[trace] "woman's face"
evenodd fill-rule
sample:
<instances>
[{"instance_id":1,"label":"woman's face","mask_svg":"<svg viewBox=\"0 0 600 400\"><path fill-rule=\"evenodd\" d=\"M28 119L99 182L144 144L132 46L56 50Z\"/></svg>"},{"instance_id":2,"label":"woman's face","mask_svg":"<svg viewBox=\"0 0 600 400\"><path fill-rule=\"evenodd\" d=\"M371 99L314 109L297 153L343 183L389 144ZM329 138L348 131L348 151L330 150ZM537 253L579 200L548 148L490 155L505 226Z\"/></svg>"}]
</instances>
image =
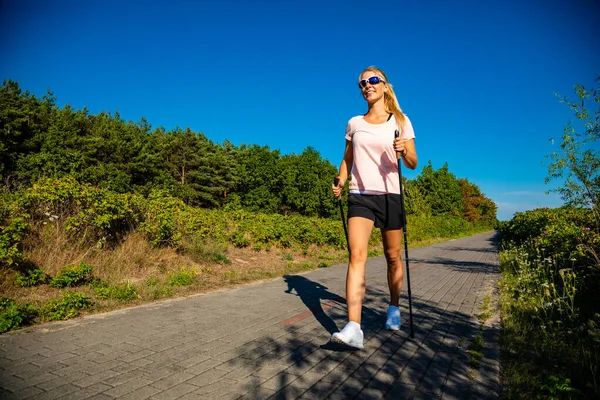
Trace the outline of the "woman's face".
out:
<instances>
[{"instance_id":1,"label":"woman's face","mask_svg":"<svg viewBox=\"0 0 600 400\"><path fill-rule=\"evenodd\" d=\"M383 77L378 74L374 71L367 71L361 75L359 82L359 86L361 90L363 96L367 102L372 103L377 101L384 96L385 91L387 90Z\"/></svg>"}]
</instances>

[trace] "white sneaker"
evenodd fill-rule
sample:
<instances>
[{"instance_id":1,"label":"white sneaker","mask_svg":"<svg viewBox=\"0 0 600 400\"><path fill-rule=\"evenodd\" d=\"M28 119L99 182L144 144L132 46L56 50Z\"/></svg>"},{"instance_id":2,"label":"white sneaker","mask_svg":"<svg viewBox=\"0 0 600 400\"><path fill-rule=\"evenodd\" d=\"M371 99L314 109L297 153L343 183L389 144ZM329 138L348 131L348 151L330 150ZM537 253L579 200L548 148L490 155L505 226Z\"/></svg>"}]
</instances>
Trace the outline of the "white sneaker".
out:
<instances>
[{"instance_id":1,"label":"white sneaker","mask_svg":"<svg viewBox=\"0 0 600 400\"><path fill-rule=\"evenodd\" d=\"M363 349L363 342L364 336L359 324L353 321L349 321L343 329L339 332L334 333L331 338L331 341L335 343L342 344L360 349Z\"/></svg>"},{"instance_id":2,"label":"white sneaker","mask_svg":"<svg viewBox=\"0 0 600 400\"><path fill-rule=\"evenodd\" d=\"M401 315L399 307L391 305L390 304L387 310L386 329L396 331L400 329L401 323Z\"/></svg>"}]
</instances>

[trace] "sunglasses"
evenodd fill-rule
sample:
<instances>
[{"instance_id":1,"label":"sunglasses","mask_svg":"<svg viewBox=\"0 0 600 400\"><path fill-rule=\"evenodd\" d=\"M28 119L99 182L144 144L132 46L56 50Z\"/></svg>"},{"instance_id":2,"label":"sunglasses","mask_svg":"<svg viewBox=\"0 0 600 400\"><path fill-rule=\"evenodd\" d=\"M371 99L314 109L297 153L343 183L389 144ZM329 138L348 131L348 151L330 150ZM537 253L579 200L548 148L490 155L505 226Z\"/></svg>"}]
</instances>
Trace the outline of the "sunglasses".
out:
<instances>
[{"instance_id":1,"label":"sunglasses","mask_svg":"<svg viewBox=\"0 0 600 400\"><path fill-rule=\"evenodd\" d=\"M365 88L367 85L367 83L373 85L375 85L383 82L384 83L383 79L380 78L376 76L369 77L371 78L360 80L359 83L359 87L361 88Z\"/></svg>"}]
</instances>

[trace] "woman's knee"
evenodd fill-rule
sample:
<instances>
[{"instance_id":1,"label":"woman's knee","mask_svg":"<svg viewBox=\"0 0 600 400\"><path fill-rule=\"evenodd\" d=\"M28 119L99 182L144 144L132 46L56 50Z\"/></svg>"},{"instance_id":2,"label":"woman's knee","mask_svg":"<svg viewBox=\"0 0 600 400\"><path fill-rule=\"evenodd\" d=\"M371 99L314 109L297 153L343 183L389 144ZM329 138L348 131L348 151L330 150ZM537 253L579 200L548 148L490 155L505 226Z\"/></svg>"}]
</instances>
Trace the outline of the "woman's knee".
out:
<instances>
[{"instance_id":1,"label":"woman's knee","mask_svg":"<svg viewBox=\"0 0 600 400\"><path fill-rule=\"evenodd\" d=\"M352 250L350 256L350 264L355 265L361 265L366 264L367 259L368 255L367 251L361 250Z\"/></svg>"},{"instance_id":2,"label":"woman's knee","mask_svg":"<svg viewBox=\"0 0 600 400\"><path fill-rule=\"evenodd\" d=\"M400 251L392 250L387 250L384 252L386 260L389 264L394 264L400 262L401 262L401 253Z\"/></svg>"}]
</instances>

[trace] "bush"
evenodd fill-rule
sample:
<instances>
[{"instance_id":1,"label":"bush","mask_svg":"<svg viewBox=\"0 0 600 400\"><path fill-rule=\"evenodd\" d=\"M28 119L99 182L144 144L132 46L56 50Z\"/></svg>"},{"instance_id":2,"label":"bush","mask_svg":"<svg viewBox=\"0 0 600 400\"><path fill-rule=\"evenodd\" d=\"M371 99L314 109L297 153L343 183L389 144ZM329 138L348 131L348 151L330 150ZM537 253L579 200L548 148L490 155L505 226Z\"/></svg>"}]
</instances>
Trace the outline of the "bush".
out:
<instances>
[{"instance_id":1,"label":"bush","mask_svg":"<svg viewBox=\"0 0 600 400\"><path fill-rule=\"evenodd\" d=\"M60 271L58 275L51 279L49 285L55 288L74 287L89 282L92 278L92 273L93 267L82 262L78 265L74 265L65 267Z\"/></svg>"},{"instance_id":2,"label":"bush","mask_svg":"<svg viewBox=\"0 0 600 400\"><path fill-rule=\"evenodd\" d=\"M2 194L0 197L0 265L4 264L10 267L19 266L23 260L23 256L21 246L21 242L30 229L28 222L29 215L25 213L13 196Z\"/></svg>"},{"instance_id":3,"label":"bush","mask_svg":"<svg viewBox=\"0 0 600 400\"><path fill-rule=\"evenodd\" d=\"M11 298L0 298L0 334L22 326L31 324L33 321L37 313L31 305L19 306Z\"/></svg>"},{"instance_id":4,"label":"bush","mask_svg":"<svg viewBox=\"0 0 600 400\"><path fill-rule=\"evenodd\" d=\"M96 242L102 238L110 238L115 241L124 234L137 227L143 215L143 198L137 195L116 193L87 184L77 182L74 178L68 176L58 179L42 179L38 181L31 187L20 193L16 201L26 209L34 220L43 220L48 215L52 215L55 219L63 222L65 229L81 239Z\"/></svg>"},{"instance_id":5,"label":"bush","mask_svg":"<svg viewBox=\"0 0 600 400\"><path fill-rule=\"evenodd\" d=\"M48 278L44 271L40 269L36 268L29 270L23 274L19 272L16 272L16 276L14 284L21 287L30 287L39 285L47 282Z\"/></svg>"},{"instance_id":6,"label":"bush","mask_svg":"<svg viewBox=\"0 0 600 400\"><path fill-rule=\"evenodd\" d=\"M529 263L540 257L551 259L554 264L562 268L573 267L582 273L587 274L590 267L600 270L600 260L598 256L600 248L600 233L594 221L594 213L590 210L567 207L562 207L555 209L539 209L516 214L512 220L500 224L499 229L502 242L505 248L518 247L525 249Z\"/></svg>"},{"instance_id":7,"label":"bush","mask_svg":"<svg viewBox=\"0 0 600 400\"><path fill-rule=\"evenodd\" d=\"M51 300L42 307L41 314L44 319L52 321L53 320L64 320L78 316L81 309L84 309L92 305L92 300L82 293L74 291L65 291L61 293L61 299L57 299Z\"/></svg>"}]
</instances>

